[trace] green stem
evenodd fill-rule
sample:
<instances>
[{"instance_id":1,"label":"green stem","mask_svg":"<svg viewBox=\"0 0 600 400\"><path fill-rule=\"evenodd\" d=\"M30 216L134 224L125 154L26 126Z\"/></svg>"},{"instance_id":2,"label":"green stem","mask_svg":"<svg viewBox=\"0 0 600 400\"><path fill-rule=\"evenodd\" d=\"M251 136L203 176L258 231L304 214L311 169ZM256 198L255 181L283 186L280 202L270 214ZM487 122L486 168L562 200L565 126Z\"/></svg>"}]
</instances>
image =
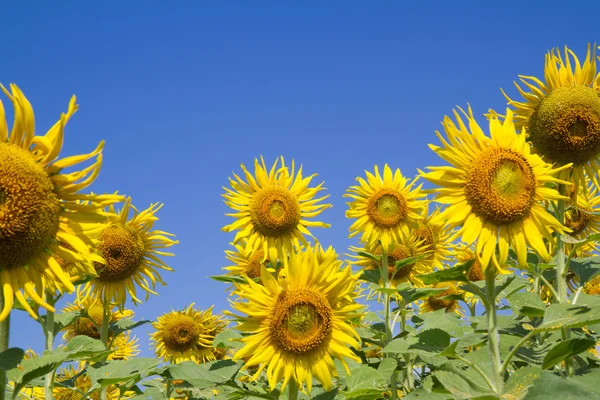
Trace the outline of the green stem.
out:
<instances>
[{"instance_id":1,"label":"green stem","mask_svg":"<svg viewBox=\"0 0 600 400\"><path fill-rule=\"evenodd\" d=\"M384 293L384 310L386 333L385 345L389 344L392 340L393 336L392 331L393 327L390 322L390 303L391 297L389 293ZM387 249L383 249L382 253L381 276L383 280L383 284L385 288L391 288L391 283L388 279L388 256ZM392 400L397 400L397 388L396 375L395 371L391 375L390 380L392 395ZM386 352L385 357L388 358L393 358L392 354Z\"/></svg>"},{"instance_id":2,"label":"green stem","mask_svg":"<svg viewBox=\"0 0 600 400\"><path fill-rule=\"evenodd\" d=\"M10 313L4 321L0 322L0 353L8 349L9 343L10 319ZM7 380L6 371L0 370L0 400L5 400L5 390L7 386ZM0 290L0 310L4 309L4 298L2 293Z\"/></svg>"},{"instance_id":3,"label":"green stem","mask_svg":"<svg viewBox=\"0 0 600 400\"><path fill-rule=\"evenodd\" d=\"M108 351L109 348L109 343L108 338L109 334L110 314L110 310L108 306L108 302L104 299L103 306L103 314L101 330L101 340L105 346ZM106 387L101 390L101 400L107 400L108 398L107 393L107 389Z\"/></svg>"},{"instance_id":4,"label":"green stem","mask_svg":"<svg viewBox=\"0 0 600 400\"><path fill-rule=\"evenodd\" d=\"M48 310L46 313L44 328L45 338L45 350L52 352L55 338L54 335L54 321L55 313ZM53 391L55 376L55 370L53 370L47 374L46 373L44 387L46 399L53 399ZM46 301L49 305L54 306L56 302L56 300L51 293L46 293Z\"/></svg>"},{"instance_id":5,"label":"green stem","mask_svg":"<svg viewBox=\"0 0 600 400\"><path fill-rule=\"evenodd\" d=\"M481 375L490 389L495 392L496 392L496 388L494 384L489 378L488 376L478 365L463 357L458 354L457 354L453 357L455 357L459 360L468 365Z\"/></svg>"},{"instance_id":6,"label":"green stem","mask_svg":"<svg viewBox=\"0 0 600 400\"><path fill-rule=\"evenodd\" d=\"M288 400L296 400L298 399L299 389L295 379L291 378L289 382L288 387Z\"/></svg>"},{"instance_id":7,"label":"green stem","mask_svg":"<svg viewBox=\"0 0 600 400\"><path fill-rule=\"evenodd\" d=\"M506 370L513 356L515 355L519 348L523 346L527 341L533 337L536 333L533 329L517 343L512 349L503 363L501 367L501 373L503 374Z\"/></svg>"},{"instance_id":8,"label":"green stem","mask_svg":"<svg viewBox=\"0 0 600 400\"><path fill-rule=\"evenodd\" d=\"M403 354L406 364L406 378L408 390L412 390L414 388L413 369L412 359L410 354ZM403 312L406 305L404 301L402 302L401 319L402 333L406 328L406 316L404 312Z\"/></svg>"},{"instance_id":9,"label":"green stem","mask_svg":"<svg viewBox=\"0 0 600 400\"><path fill-rule=\"evenodd\" d=\"M502 393L504 381L501 369L501 362L499 340L499 332L497 323L495 285L495 279L496 273L495 268L491 265L489 265L485 272L486 294L486 311L488 322L488 341L490 354L492 358L492 368L495 382L496 392L498 394Z\"/></svg>"},{"instance_id":10,"label":"green stem","mask_svg":"<svg viewBox=\"0 0 600 400\"><path fill-rule=\"evenodd\" d=\"M565 258L565 252L564 243L561 233L556 233L556 239L557 243L556 248L556 263L557 267L556 290L558 297L557 299L560 304L568 304L567 291L567 278L568 270ZM564 225L565 219L565 200L558 200L557 209L557 219L561 225ZM571 359L567 359L566 362L567 376L573 376L573 367ZM570 336L569 330L565 328L561 328L561 336L563 341L568 340ZM561 183L559 186L559 191L561 195L565 195L565 186Z\"/></svg>"}]
</instances>

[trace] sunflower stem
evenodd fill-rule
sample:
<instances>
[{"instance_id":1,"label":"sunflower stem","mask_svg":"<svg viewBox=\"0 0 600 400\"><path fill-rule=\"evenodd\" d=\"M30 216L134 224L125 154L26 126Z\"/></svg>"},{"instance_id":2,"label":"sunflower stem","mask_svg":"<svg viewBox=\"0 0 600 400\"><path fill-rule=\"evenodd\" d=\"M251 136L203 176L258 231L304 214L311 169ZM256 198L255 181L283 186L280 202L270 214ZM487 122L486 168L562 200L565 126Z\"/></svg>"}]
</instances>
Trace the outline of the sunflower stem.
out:
<instances>
[{"instance_id":1,"label":"sunflower stem","mask_svg":"<svg viewBox=\"0 0 600 400\"><path fill-rule=\"evenodd\" d=\"M502 370L502 364L500 354L499 332L497 323L496 306L495 281L496 272L494 267L491 265L485 270L486 296L486 311L488 322L488 339L489 349L492 360L492 367L496 389L496 393L499 394L503 392L503 386L504 382Z\"/></svg>"},{"instance_id":2,"label":"sunflower stem","mask_svg":"<svg viewBox=\"0 0 600 400\"><path fill-rule=\"evenodd\" d=\"M391 322L390 302L391 296L387 291L384 294L384 309L386 333L385 345L389 344L392 340L393 336L393 326ZM387 249L382 247L382 260L380 272L383 281L383 285L386 289L391 287L391 283L388 279L388 256ZM395 371L391 374L390 381L393 400L397 400L397 389L396 374ZM387 352L384 357L389 358L393 357L393 355Z\"/></svg>"},{"instance_id":3,"label":"sunflower stem","mask_svg":"<svg viewBox=\"0 0 600 400\"><path fill-rule=\"evenodd\" d=\"M568 304L567 291L567 280L568 270L565 258L565 252L564 243L561 233L557 232L556 237L557 244L556 247L556 254L557 276L555 281L556 283L556 293L560 304ZM565 222L565 201L562 199L557 201L557 219L562 226ZM573 366L571 358L565 360L567 373L568 376L573 376ZM561 328L561 336L563 341L568 340L570 336L569 330L565 328ZM559 184L559 193L564 196L566 189L564 184Z\"/></svg>"},{"instance_id":4,"label":"sunflower stem","mask_svg":"<svg viewBox=\"0 0 600 400\"><path fill-rule=\"evenodd\" d=\"M109 333L110 311L108 306L108 302L104 298L103 305L103 314L101 330L101 340L105 346L108 351L109 348L109 343L108 339ZM107 389L105 386L101 391L101 400L107 400L108 398L107 393Z\"/></svg>"},{"instance_id":5,"label":"sunflower stem","mask_svg":"<svg viewBox=\"0 0 600 400\"><path fill-rule=\"evenodd\" d=\"M412 358L411 358L410 354L404 354L404 358L406 363L406 377L408 390L412 390L414 387ZM404 312L406 305L404 301L402 301L401 320L402 327L401 332L404 332L406 329L406 313Z\"/></svg>"},{"instance_id":6,"label":"sunflower stem","mask_svg":"<svg viewBox=\"0 0 600 400\"><path fill-rule=\"evenodd\" d=\"M46 313L44 326L45 342L45 350L52 352L55 338L54 333L54 323L55 313L48 310ZM53 370L45 376L44 390L45 392L45 399L53 399L53 392L55 376L55 370ZM46 303L53 307L56 303L57 299L51 294L47 292L46 295Z\"/></svg>"},{"instance_id":7,"label":"sunflower stem","mask_svg":"<svg viewBox=\"0 0 600 400\"><path fill-rule=\"evenodd\" d=\"M10 317L10 313L0 324L0 353L8 349L9 343ZM6 371L0 369L0 400L5 400L5 390L7 386L7 378ZM0 291L0 310L4 309L4 298L2 293Z\"/></svg>"},{"instance_id":8,"label":"sunflower stem","mask_svg":"<svg viewBox=\"0 0 600 400\"><path fill-rule=\"evenodd\" d=\"M293 378L289 380L288 389L288 400L296 400L298 399L299 389L297 384L294 378Z\"/></svg>"}]
</instances>

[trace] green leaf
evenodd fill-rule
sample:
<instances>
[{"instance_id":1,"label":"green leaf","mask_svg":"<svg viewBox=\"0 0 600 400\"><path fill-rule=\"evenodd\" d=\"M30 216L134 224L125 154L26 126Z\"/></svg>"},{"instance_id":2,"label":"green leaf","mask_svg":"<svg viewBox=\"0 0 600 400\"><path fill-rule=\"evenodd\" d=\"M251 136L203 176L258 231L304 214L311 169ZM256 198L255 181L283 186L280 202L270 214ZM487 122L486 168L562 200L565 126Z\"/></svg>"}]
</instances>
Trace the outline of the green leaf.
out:
<instances>
[{"instance_id":1,"label":"green leaf","mask_svg":"<svg viewBox=\"0 0 600 400\"><path fill-rule=\"evenodd\" d=\"M426 297L443 292L448 288L414 288L409 284L407 285L402 285L398 286L397 290L399 294L402 298L406 304L408 304L425 297Z\"/></svg>"},{"instance_id":2,"label":"green leaf","mask_svg":"<svg viewBox=\"0 0 600 400\"><path fill-rule=\"evenodd\" d=\"M360 276L360 279L363 280L373 283L377 285L379 284L380 280L380 271L379 269L375 269L371 270L367 269L368 270L363 270Z\"/></svg>"},{"instance_id":3,"label":"green leaf","mask_svg":"<svg viewBox=\"0 0 600 400\"><path fill-rule=\"evenodd\" d=\"M149 320L134 321L126 318L114 322L110 324L109 329L115 336L127 331L132 330L138 327L153 322Z\"/></svg>"},{"instance_id":4,"label":"green leaf","mask_svg":"<svg viewBox=\"0 0 600 400\"><path fill-rule=\"evenodd\" d=\"M88 374L93 384L92 388L108 386L112 384L123 383L131 386L147 376L161 361L153 358L135 358L128 360L109 361L103 364L93 364L88 367Z\"/></svg>"},{"instance_id":5,"label":"green leaf","mask_svg":"<svg viewBox=\"0 0 600 400\"><path fill-rule=\"evenodd\" d=\"M107 350L101 341L83 335L79 335L70 340L67 344L65 350L68 354L67 359L70 361L91 358L97 358L100 356L105 356L113 352Z\"/></svg>"},{"instance_id":6,"label":"green leaf","mask_svg":"<svg viewBox=\"0 0 600 400\"><path fill-rule=\"evenodd\" d=\"M500 275L496 277L495 294L496 298L504 298L508 297L512 294L530 285L529 281L525 278L520 276L514 275Z\"/></svg>"},{"instance_id":7,"label":"green leaf","mask_svg":"<svg viewBox=\"0 0 600 400\"><path fill-rule=\"evenodd\" d=\"M178 364L169 366L167 370L173 379L181 379L187 382L196 388L202 389L213 386L217 383L227 382L233 378L241 367L241 363L237 363L230 360L219 361L200 365L193 362L185 362Z\"/></svg>"},{"instance_id":8,"label":"green leaf","mask_svg":"<svg viewBox=\"0 0 600 400\"><path fill-rule=\"evenodd\" d=\"M539 297L539 296L534 293L530 292L517 292L508 297L515 315L516 314L527 316L542 317L544 314L546 307Z\"/></svg>"},{"instance_id":9,"label":"green leaf","mask_svg":"<svg viewBox=\"0 0 600 400\"><path fill-rule=\"evenodd\" d=\"M571 259L569 264L569 268L576 273L579 278L580 282L580 286L584 286L588 281L595 277L600 271L600 256L593 256L595 257L577 258Z\"/></svg>"},{"instance_id":10,"label":"green leaf","mask_svg":"<svg viewBox=\"0 0 600 400\"><path fill-rule=\"evenodd\" d=\"M543 371L539 378L535 380L533 384L529 389L527 395L522 399L527 400L544 400L551 399L570 400L593 399L597 399L599 398L598 394L591 391L580 385L576 381L559 377L547 371Z\"/></svg>"},{"instance_id":11,"label":"green leaf","mask_svg":"<svg viewBox=\"0 0 600 400\"><path fill-rule=\"evenodd\" d=\"M434 376L443 386L447 390L452 394L454 399L471 399L491 394L489 391L485 390L474 383L466 379L462 376L453 372L443 370L434 372Z\"/></svg>"},{"instance_id":12,"label":"green leaf","mask_svg":"<svg viewBox=\"0 0 600 400\"><path fill-rule=\"evenodd\" d=\"M61 350L53 352L47 352L38 357L30 359L23 360L20 365L20 369L14 369L9 372L13 372L12 376L15 383L15 391L19 392L26 384L34 379L41 377L54 370L66 360L69 354L68 352Z\"/></svg>"},{"instance_id":13,"label":"green leaf","mask_svg":"<svg viewBox=\"0 0 600 400\"><path fill-rule=\"evenodd\" d=\"M505 386L503 398L510 399L521 399L526 395L529 388L533 385L535 380L540 377L543 372L541 368L533 366L527 366L517 370L516 372L509 377Z\"/></svg>"},{"instance_id":14,"label":"green leaf","mask_svg":"<svg viewBox=\"0 0 600 400\"><path fill-rule=\"evenodd\" d=\"M600 382L600 369L594 368L589 373L582 375L576 376L570 379L577 384L595 393L600 394L600 385L597 384Z\"/></svg>"},{"instance_id":15,"label":"green leaf","mask_svg":"<svg viewBox=\"0 0 600 400\"><path fill-rule=\"evenodd\" d=\"M391 295L398 292L399 291L395 288L378 287L378 288L374 289L378 292L379 292L383 293L387 295Z\"/></svg>"},{"instance_id":16,"label":"green leaf","mask_svg":"<svg viewBox=\"0 0 600 400\"><path fill-rule=\"evenodd\" d=\"M62 330L66 327L72 324L80 315L80 311L70 311L72 312L60 313L54 315L54 334L55 336Z\"/></svg>"},{"instance_id":17,"label":"green leaf","mask_svg":"<svg viewBox=\"0 0 600 400\"><path fill-rule=\"evenodd\" d=\"M585 305L553 304L547 307L543 318L542 324L536 328L536 331L550 331L565 328L571 328L582 327L598 323L600 322L600 309L596 308L591 308Z\"/></svg>"},{"instance_id":18,"label":"green leaf","mask_svg":"<svg viewBox=\"0 0 600 400\"><path fill-rule=\"evenodd\" d=\"M596 241L600 241L600 233L595 233L590 235L586 238L582 240L576 242L571 251L570 250L570 255L572 255L576 254L576 250L586 244L592 242ZM578 210L585 212L585 210L579 209ZM573 237L569 236L567 236L571 238ZM566 236L568 235L564 235L562 236Z\"/></svg>"},{"instance_id":19,"label":"green leaf","mask_svg":"<svg viewBox=\"0 0 600 400\"><path fill-rule=\"evenodd\" d=\"M247 283L246 279L240 276L232 275L218 275L216 276L210 276L208 277L212 279L220 282L231 283Z\"/></svg>"},{"instance_id":20,"label":"green leaf","mask_svg":"<svg viewBox=\"0 0 600 400\"><path fill-rule=\"evenodd\" d=\"M406 396L403 397L402 400L452 400L452 395L444 393L428 392L425 388L421 387L411 392Z\"/></svg>"},{"instance_id":21,"label":"green leaf","mask_svg":"<svg viewBox=\"0 0 600 400\"><path fill-rule=\"evenodd\" d=\"M444 351L450 344L450 335L442 329L431 329L419 333L416 337L412 336L394 340L381 350L384 354L388 352L402 354L409 353L411 354L436 355Z\"/></svg>"},{"instance_id":22,"label":"green leaf","mask_svg":"<svg viewBox=\"0 0 600 400\"><path fill-rule=\"evenodd\" d=\"M16 348L10 348L0 353L0 371L6 371L15 368L20 364L23 359L25 353L22 349L14 347Z\"/></svg>"},{"instance_id":23,"label":"green leaf","mask_svg":"<svg viewBox=\"0 0 600 400\"><path fill-rule=\"evenodd\" d=\"M382 360L377 369L378 372L385 377L391 376L392 374L395 370L397 366L397 362L395 359L391 358L386 358Z\"/></svg>"},{"instance_id":24,"label":"green leaf","mask_svg":"<svg viewBox=\"0 0 600 400\"><path fill-rule=\"evenodd\" d=\"M597 343L593 340L580 338L574 338L568 340L562 341L555 345L544 358L542 366L543 369L549 369L570 357L574 356L588 350Z\"/></svg>"},{"instance_id":25,"label":"green leaf","mask_svg":"<svg viewBox=\"0 0 600 400\"><path fill-rule=\"evenodd\" d=\"M359 251L358 250L357 255L370 259L375 262L377 263L381 262L382 257L380 256L382 255L375 255L365 251Z\"/></svg>"},{"instance_id":26,"label":"green leaf","mask_svg":"<svg viewBox=\"0 0 600 400\"><path fill-rule=\"evenodd\" d=\"M213 347L218 348L230 348L228 347L237 348L241 348L245 345L239 341L243 337L236 329L226 329L215 336L213 343Z\"/></svg>"},{"instance_id":27,"label":"green leaf","mask_svg":"<svg viewBox=\"0 0 600 400\"><path fill-rule=\"evenodd\" d=\"M451 281L453 282L457 281L462 282L469 282L467 275L466 275L471 267L473 260L469 261L452 268L443 270L428 274L420 275L418 277L424 284L429 285L438 283Z\"/></svg>"},{"instance_id":28,"label":"green leaf","mask_svg":"<svg viewBox=\"0 0 600 400\"><path fill-rule=\"evenodd\" d=\"M453 337L458 338L462 337L473 332L472 328L468 326L468 322L463 320L454 313L448 313L444 309L412 316L412 322L420 326L420 330L441 329Z\"/></svg>"},{"instance_id":29,"label":"green leaf","mask_svg":"<svg viewBox=\"0 0 600 400\"><path fill-rule=\"evenodd\" d=\"M389 379L376 370L367 366L362 366L353 370L352 370L350 375L346 378L346 386L347 388L345 394L347 399L358 398L371 398L376 399L381 395L381 391L386 389L388 380Z\"/></svg>"}]
</instances>

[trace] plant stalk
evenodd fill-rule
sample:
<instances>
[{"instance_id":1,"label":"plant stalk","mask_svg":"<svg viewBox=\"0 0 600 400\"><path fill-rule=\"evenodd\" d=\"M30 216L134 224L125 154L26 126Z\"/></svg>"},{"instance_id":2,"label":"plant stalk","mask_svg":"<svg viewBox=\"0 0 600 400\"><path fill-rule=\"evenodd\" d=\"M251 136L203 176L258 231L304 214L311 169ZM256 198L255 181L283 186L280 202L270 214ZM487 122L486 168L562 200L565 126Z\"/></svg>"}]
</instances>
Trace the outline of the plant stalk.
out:
<instances>
[{"instance_id":1,"label":"plant stalk","mask_svg":"<svg viewBox=\"0 0 600 400\"><path fill-rule=\"evenodd\" d=\"M8 349L9 345L10 318L10 313L4 321L0 322L0 353ZM6 371L0 370L0 400L5 400L5 392L7 385L7 378ZM0 290L0 311L4 308L5 301L2 293Z\"/></svg>"},{"instance_id":2,"label":"plant stalk","mask_svg":"<svg viewBox=\"0 0 600 400\"><path fill-rule=\"evenodd\" d=\"M386 333L385 345L389 344L392 340L393 336L393 327L391 324L390 303L391 295L388 293L384 293L384 310ZM387 249L383 249L382 251L381 276L383 281L383 285L386 289L391 287L391 283L388 279L388 256ZM395 371L391 374L390 382L393 400L397 400L397 389L396 374ZM393 357L390 353L386 353L384 357L389 358Z\"/></svg>"},{"instance_id":3,"label":"plant stalk","mask_svg":"<svg viewBox=\"0 0 600 400\"><path fill-rule=\"evenodd\" d=\"M45 339L45 350L52 351L55 338L54 335L54 322L55 312L47 310L44 327ZM55 376L55 370L54 370L46 374L44 386L45 398L50 400L53 399L53 391ZM46 302L53 307L55 306L56 300L52 294L46 292Z\"/></svg>"},{"instance_id":4,"label":"plant stalk","mask_svg":"<svg viewBox=\"0 0 600 400\"><path fill-rule=\"evenodd\" d=\"M410 354L403 354L406 364L406 376L407 386L410 391L414 388L413 369L412 359ZM403 312L406 305L404 301L402 301L401 319L402 333L406 328L406 316L404 312Z\"/></svg>"},{"instance_id":5,"label":"plant stalk","mask_svg":"<svg viewBox=\"0 0 600 400\"><path fill-rule=\"evenodd\" d=\"M503 387L504 381L501 366L502 364L500 354L499 332L497 323L495 285L495 280L496 272L493 265L489 265L485 272L486 294L486 311L488 322L488 338L489 350L492 360L492 367L496 389L496 393L499 394L503 392Z\"/></svg>"},{"instance_id":6,"label":"plant stalk","mask_svg":"<svg viewBox=\"0 0 600 400\"><path fill-rule=\"evenodd\" d=\"M294 378L293 378L289 380L288 389L288 400L296 400L298 399L299 389L297 384Z\"/></svg>"},{"instance_id":7,"label":"plant stalk","mask_svg":"<svg viewBox=\"0 0 600 400\"><path fill-rule=\"evenodd\" d=\"M103 302L103 314L101 330L100 334L101 340L105 346L106 349L109 350L109 342L108 338L109 334L110 314L110 310L108 306L108 301L107 303L106 298ZM107 395L107 389L105 386L101 391L101 400L107 400L108 396Z\"/></svg>"}]
</instances>

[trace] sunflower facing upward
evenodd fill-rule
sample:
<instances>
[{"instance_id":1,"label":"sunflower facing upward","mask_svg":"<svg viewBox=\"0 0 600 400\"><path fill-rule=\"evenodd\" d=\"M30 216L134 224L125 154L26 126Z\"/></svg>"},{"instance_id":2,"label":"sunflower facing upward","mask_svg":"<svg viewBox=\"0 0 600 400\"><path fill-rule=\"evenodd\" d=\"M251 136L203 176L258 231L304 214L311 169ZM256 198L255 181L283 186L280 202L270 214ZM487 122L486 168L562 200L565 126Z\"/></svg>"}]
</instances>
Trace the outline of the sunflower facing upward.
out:
<instances>
[{"instance_id":1,"label":"sunflower facing upward","mask_svg":"<svg viewBox=\"0 0 600 400\"><path fill-rule=\"evenodd\" d=\"M382 177L377 166L374 167L374 175L366 170L367 180L357 177L359 185L350 187L344 196L354 199L348 203L349 207L345 217L356 220L349 228L351 232L349 236L353 237L362 232L361 241L374 248L380 240L386 252L392 242L401 242L410 234L409 230L418 228L418 222L423 218L420 214L426 203L426 200L418 200L424 196L420 193L421 185L413 189L414 182L409 183L408 179L403 176L398 168L393 174L391 168L385 164Z\"/></svg>"},{"instance_id":2,"label":"sunflower facing upward","mask_svg":"<svg viewBox=\"0 0 600 400\"><path fill-rule=\"evenodd\" d=\"M249 279L246 284L237 284L236 294L240 297L240 301L232 302L232 307L242 314L237 317L239 324L237 329L249 335L240 340L246 345L235 353L234 360L245 359L244 369L258 367L252 379L256 379L264 369L272 391L283 378L282 391L292 378L301 388L305 383L310 393L313 375L329 391L332 386L332 376L336 374L333 358L339 359L349 373L345 358L361 361L347 346L359 347L359 336L347 321L358 316L357 311L362 306L353 302L356 296L357 276L353 275L350 266L340 270L340 262L307 246L304 251L291 258L286 278L277 280L263 267L261 271L262 286Z\"/></svg>"},{"instance_id":3,"label":"sunflower facing upward","mask_svg":"<svg viewBox=\"0 0 600 400\"><path fill-rule=\"evenodd\" d=\"M430 173L421 172L422 177L441 187L432 190L436 195L435 200L448 205L444 212L448 226L461 226L462 241L469 245L477 240L476 251L480 257L481 267L484 272L491 260L497 269L504 265L508 257L509 245L516 252L519 265L526 266L527 245L531 246L545 261L550 258L543 239L553 242L552 230L561 233L568 231L547 211L542 202L568 198L560 195L557 190L546 187L547 183L570 183L554 178L554 175L570 165L554 169L537 155L531 153L524 134L516 134L512 112L508 109L503 124L493 115L490 120L490 138L485 135L474 119L470 107L467 116L470 130L466 127L458 112L454 112L458 126L447 116L443 123L448 140L444 139L440 133L436 132L443 146L429 145L432 150L452 166L429 167ZM496 255L496 244L500 250Z\"/></svg>"},{"instance_id":4,"label":"sunflower facing upward","mask_svg":"<svg viewBox=\"0 0 600 400\"><path fill-rule=\"evenodd\" d=\"M596 173L600 168L600 74L596 74L596 48L590 53L589 45L583 66L574 53L565 46L564 57L558 48L547 53L545 57L544 82L533 76L519 76L522 83L532 91L526 92L515 82L517 88L525 101L516 101L504 94L509 104L515 108L515 125L519 128L527 128L530 139L536 151L548 162L561 166L573 163L571 179L578 185L585 186L585 171L598 187ZM569 169L563 169L560 179L568 179L570 173Z\"/></svg>"},{"instance_id":5,"label":"sunflower facing upward","mask_svg":"<svg viewBox=\"0 0 600 400\"><path fill-rule=\"evenodd\" d=\"M107 226L100 235L100 242L97 248L101 251L106 264L96 264L96 271L98 276L87 283L84 289L86 296L94 296L110 303L114 303L122 308L126 302L128 293L135 305L142 302L137 296L136 285L146 291L146 301L151 293L157 295L154 290L157 281L164 285L158 270L174 271L158 256L172 256L174 254L162 251L180 242L169 238L175 235L162 231L152 230L154 222L158 220L156 214L163 204L153 204L147 209L140 212L131 205L131 198L127 198L125 203L119 214L109 217ZM134 211L133 217L128 221L130 209ZM111 206L110 211L114 213L115 209Z\"/></svg>"},{"instance_id":6,"label":"sunflower facing upward","mask_svg":"<svg viewBox=\"0 0 600 400\"><path fill-rule=\"evenodd\" d=\"M103 141L92 153L58 159L63 143L65 126L78 107L73 95L66 114L62 114L59 121L43 136L35 136L34 112L29 102L17 86L10 84L11 92L0 85L13 104L14 110L14 122L10 133L7 126L3 105L0 101L0 196L0 283L3 289L4 306L0 313L0 322L6 318L12 308L15 297L28 312L36 319L36 314L25 299L22 291L37 304L53 312L54 308L42 300L43 280L50 283L59 292L74 292L71 274L60 267L57 258L79 263L101 262L102 258L90 252L88 244L84 241L87 234L97 228L104 215L103 207L123 200L122 196L79 194L80 190L87 188L96 178L101 168ZM93 164L79 171L62 173L63 169L72 167L95 157ZM79 201L88 201L85 206Z\"/></svg>"},{"instance_id":7,"label":"sunflower facing upward","mask_svg":"<svg viewBox=\"0 0 600 400\"><path fill-rule=\"evenodd\" d=\"M307 220L317 216L332 204L318 204L330 195L315 198L316 194L324 189L322 183L312 188L308 187L315 174L303 178L301 165L295 176L295 167L293 159L290 170L285 165L283 157L281 157L281 167L277 168L278 158L269 172L261 156L261 163L255 158L255 172L254 176L241 164L247 182L237 175L229 179L231 188L223 188L226 192L223 196L227 205L237 212L226 215L236 218L235 222L222 228L226 232L238 231L234 239L234 244L245 238L246 252L253 248L257 240L263 241L262 249L274 266L278 259L287 264L288 255L293 254L294 242L306 243L305 235L312 237L308 227L330 227L322 222Z\"/></svg>"}]
</instances>

